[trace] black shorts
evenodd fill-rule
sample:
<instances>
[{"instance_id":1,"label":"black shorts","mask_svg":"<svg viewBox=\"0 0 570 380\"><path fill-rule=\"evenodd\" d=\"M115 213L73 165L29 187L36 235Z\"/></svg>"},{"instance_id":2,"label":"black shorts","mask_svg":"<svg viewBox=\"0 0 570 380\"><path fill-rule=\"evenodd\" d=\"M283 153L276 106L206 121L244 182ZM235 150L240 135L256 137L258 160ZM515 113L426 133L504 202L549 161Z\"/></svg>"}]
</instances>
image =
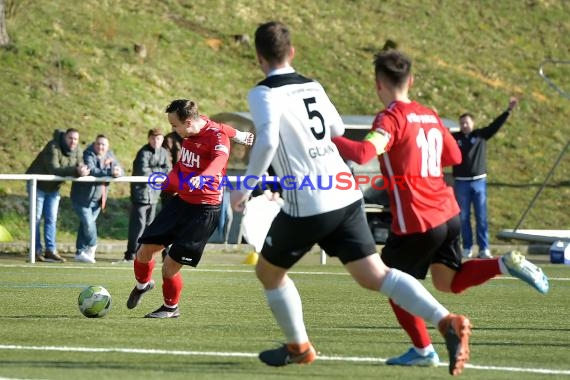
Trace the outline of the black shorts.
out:
<instances>
[{"instance_id":1,"label":"black shorts","mask_svg":"<svg viewBox=\"0 0 570 380\"><path fill-rule=\"evenodd\" d=\"M459 216L456 216L446 222L424 233L419 233L407 235L400 235L390 234L382 251L381 258L387 266L398 269L413 276L418 279L425 279L430 265L436 263L440 263L445 265L453 270L458 271L461 267L462 256L460 242L460 221Z\"/></svg>"},{"instance_id":2,"label":"black shorts","mask_svg":"<svg viewBox=\"0 0 570 380\"><path fill-rule=\"evenodd\" d=\"M220 215L220 205L190 204L176 196L167 203L149 226L144 231L138 242L142 244L154 244L166 246L172 245L169 250L168 255L177 262L181 264L196 267L200 260L205 246L210 237L216 229Z\"/></svg>"},{"instance_id":3,"label":"black shorts","mask_svg":"<svg viewBox=\"0 0 570 380\"><path fill-rule=\"evenodd\" d=\"M292 217L282 212L277 215L270 228L263 246L261 253L264 258L272 264L282 268L289 269L306 253L311 249L314 244L318 243L328 256L337 257L343 264L363 258L376 253L376 245L367 223L361 200L338 210L307 217Z\"/></svg>"}]
</instances>

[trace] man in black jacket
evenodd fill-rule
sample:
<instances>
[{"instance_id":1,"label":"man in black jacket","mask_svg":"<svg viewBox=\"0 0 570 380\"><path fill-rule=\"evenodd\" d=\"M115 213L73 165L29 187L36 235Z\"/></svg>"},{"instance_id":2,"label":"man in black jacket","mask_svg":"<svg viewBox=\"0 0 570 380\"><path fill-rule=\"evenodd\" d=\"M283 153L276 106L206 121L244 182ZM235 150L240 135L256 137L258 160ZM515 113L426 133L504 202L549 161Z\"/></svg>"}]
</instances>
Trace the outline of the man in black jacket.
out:
<instances>
[{"instance_id":1,"label":"man in black jacket","mask_svg":"<svg viewBox=\"0 0 570 380\"><path fill-rule=\"evenodd\" d=\"M160 197L160 190L153 189L146 183L131 183L131 210L129 220L128 238L127 249L124 255L124 261L133 261L136 255L138 239L144 230L154 219L156 212L157 204ZM133 176L148 176L155 172L159 172L167 174L170 172L171 168L168 151L162 146L165 137L159 128L150 129L147 135L149 142L140 148L133 163Z\"/></svg>"},{"instance_id":2,"label":"man in black jacket","mask_svg":"<svg viewBox=\"0 0 570 380\"><path fill-rule=\"evenodd\" d=\"M83 161L82 150L79 144L79 133L77 129L71 128L65 131L54 130L53 138L40 152L27 170L25 174L48 174L67 177L79 177L89 175L89 170ZM36 196L36 234L35 249L36 261L64 262L66 260L57 254L56 243L57 220L60 197L59 190L63 182L59 181L38 181ZM42 246L40 232L40 227L42 215L44 219L44 230L45 250L42 256Z\"/></svg>"},{"instance_id":3,"label":"man in black jacket","mask_svg":"<svg viewBox=\"0 0 570 380\"><path fill-rule=\"evenodd\" d=\"M512 97L509 102L508 108L485 128L474 129L473 116L466 112L459 117L460 131L453 134L458 144L462 154L462 160L461 164L454 166L452 172L455 182L455 194L461 210L460 214L463 256L467 258L472 257L473 253L472 248L473 240L470 217L471 203L473 205L476 223L476 238L479 249L479 258L492 258L489 245L486 198L486 178L487 174L486 155L486 142L496 134L506 121L518 102L516 98Z\"/></svg>"}]
</instances>

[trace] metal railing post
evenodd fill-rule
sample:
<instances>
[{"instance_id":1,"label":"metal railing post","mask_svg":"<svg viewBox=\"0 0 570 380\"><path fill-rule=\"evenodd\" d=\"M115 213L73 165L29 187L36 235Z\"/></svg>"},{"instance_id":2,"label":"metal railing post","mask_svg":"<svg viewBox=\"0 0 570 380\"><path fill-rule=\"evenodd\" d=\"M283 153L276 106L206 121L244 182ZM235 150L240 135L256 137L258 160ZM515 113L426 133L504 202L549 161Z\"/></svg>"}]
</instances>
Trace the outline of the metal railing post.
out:
<instances>
[{"instance_id":1,"label":"metal railing post","mask_svg":"<svg viewBox=\"0 0 570 380\"><path fill-rule=\"evenodd\" d=\"M35 261L36 254L35 250L36 240L36 220L37 208L36 210L37 202L36 200L37 196L37 181L36 177L31 179L30 194L30 198L29 202L30 206L30 210L29 214L30 218L30 239L29 258L29 262L33 264Z\"/></svg>"}]
</instances>

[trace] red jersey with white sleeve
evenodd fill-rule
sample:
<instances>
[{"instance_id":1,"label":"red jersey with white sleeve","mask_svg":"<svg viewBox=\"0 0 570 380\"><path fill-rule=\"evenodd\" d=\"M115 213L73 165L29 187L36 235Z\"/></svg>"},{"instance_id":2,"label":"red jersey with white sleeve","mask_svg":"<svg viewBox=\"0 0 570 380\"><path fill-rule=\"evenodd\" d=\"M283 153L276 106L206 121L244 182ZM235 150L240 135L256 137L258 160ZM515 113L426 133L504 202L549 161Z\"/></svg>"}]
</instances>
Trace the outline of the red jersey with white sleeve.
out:
<instances>
[{"instance_id":1,"label":"red jersey with white sleeve","mask_svg":"<svg viewBox=\"0 0 570 380\"><path fill-rule=\"evenodd\" d=\"M373 123L372 130L382 134L388 138L384 153L378 156L382 172L388 182L388 189L391 211L393 216L392 231L397 234L421 233L440 225L458 214L460 210L455 198L453 189L445 183L442 167L461 162L461 153L452 135L444 126L436 112L416 102L407 103L395 100L384 110L378 113Z\"/></svg>"},{"instance_id":2,"label":"red jersey with white sleeve","mask_svg":"<svg viewBox=\"0 0 570 380\"><path fill-rule=\"evenodd\" d=\"M230 142L228 136L223 132L220 124L206 118L202 117L207 123L198 134L183 139L180 158L168 176L168 185L165 191L177 193L182 200L192 204L220 204L222 200L223 189L221 185L222 179L225 175L230 151ZM201 185L193 189L189 183L190 177L201 176Z\"/></svg>"}]
</instances>

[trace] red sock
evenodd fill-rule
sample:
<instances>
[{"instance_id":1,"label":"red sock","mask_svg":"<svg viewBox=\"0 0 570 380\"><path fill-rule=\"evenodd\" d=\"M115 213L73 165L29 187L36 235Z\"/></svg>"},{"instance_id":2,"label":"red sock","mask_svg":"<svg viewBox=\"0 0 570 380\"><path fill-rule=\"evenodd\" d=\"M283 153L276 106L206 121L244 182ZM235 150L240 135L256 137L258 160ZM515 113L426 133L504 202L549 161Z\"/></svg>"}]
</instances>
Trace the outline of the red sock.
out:
<instances>
[{"instance_id":1,"label":"red sock","mask_svg":"<svg viewBox=\"0 0 570 380\"><path fill-rule=\"evenodd\" d=\"M222 129L223 132L230 138L231 138L235 137L237 133L236 129L233 128L223 123L218 124L221 125Z\"/></svg>"},{"instance_id":2,"label":"red sock","mask_svg":"<svg viewBox=\"0 0 570 380\"><path fill-rule=\"evenodd\" d=\"M494 277L501 274L499 263L499 258L494 258L492 259L478 259L470 260L462 264L461 270L456 273L451 284L451 291L454 293L460 293L472 286L476 286L484 283Z\"/></svg>"},{"instance_id":3,"label":"red sock","mask_svg":"<svg viewBox=\"0 0 570 380\"><path fill-rule=\"evenodd\" d=\"M432 343L427 328L423 319L409 313L389 299L389 302L401 326L406 332L411 339L414 346L418 348L424 348L428 346Z\"/></svg>"},{"instance_id":4,"label":"red sock","mask_svg":"<svg viewBox=\"0 0 570 380\"><path fill-rule=\"evenodd\" d=\"M155 260L153 259L147 263L141 263L135 256L134 265L134 271L136 280L140 283L146 283L150 282L155 264Z\"/></svg>"},{"instance_id":5,"label":"red sock","mask_svg":"<svg viewBox=\"0 0 570 380\"><path fill-rule=\"evenodd\" d=\"M177 273L176 275L171 278L163 278L162 291L163 289L164 304L167 306L174 306L178 304L180 296L183 286L183 282L181 274Z\"/></svg>"}]
</instances>

